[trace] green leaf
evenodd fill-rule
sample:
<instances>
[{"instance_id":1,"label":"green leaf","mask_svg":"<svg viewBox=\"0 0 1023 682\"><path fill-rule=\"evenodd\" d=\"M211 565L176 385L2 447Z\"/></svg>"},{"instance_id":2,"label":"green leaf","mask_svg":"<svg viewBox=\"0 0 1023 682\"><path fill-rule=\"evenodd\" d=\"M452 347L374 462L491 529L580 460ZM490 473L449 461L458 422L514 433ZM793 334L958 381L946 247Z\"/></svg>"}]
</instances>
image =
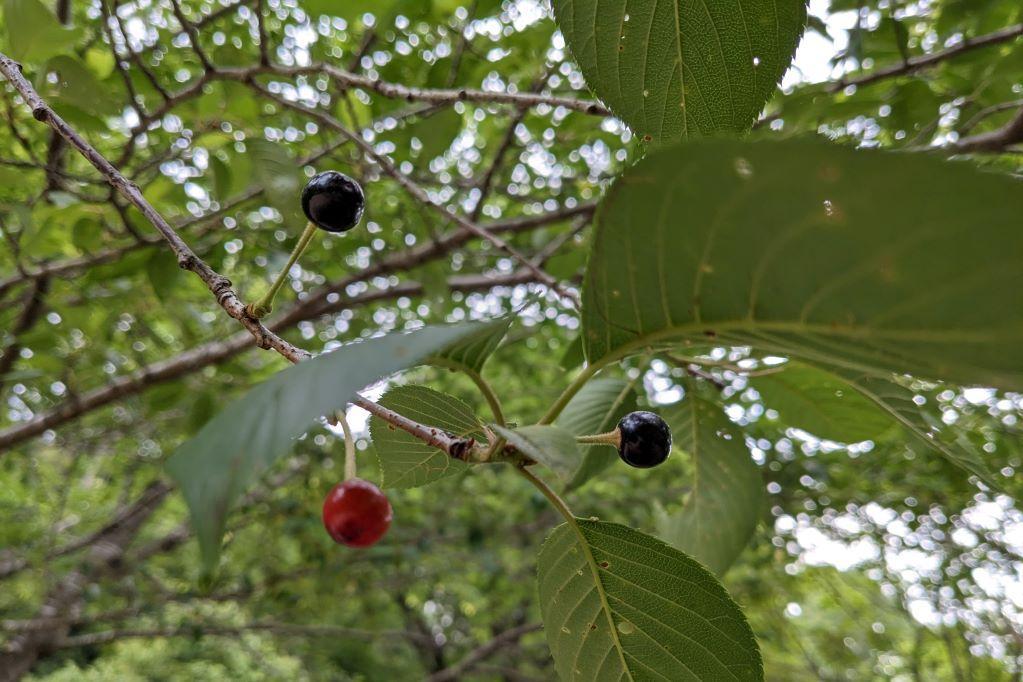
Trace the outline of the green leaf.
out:
<instances>
[{"instance_id":1,"label":"green leaf","mask_svg":"<svg viewBox=\"0 0 1023 682\"><path fill-rule=\"evenodd\" d=\"M602 0L551 0L556 20L590 88L611 110L637 133L661 140L672 140L722 131L745 131L751 127L793 58L807 16L803 0L717 0L709 2Z\"/></svg>"},{"instance_id":2,"label":"green leaf","mask_svg":"<svg viewBox=\"0 0 1023 682\"><path fill-rule=\"evenodd\" d=\"M407 133L419 139L422 145L421 158L427 160L435 158L447 151L462 128L462 116L452 107L448 107L430 116L421 118L406 128Z\"/></svg>"},{"instance_id":3,"label":"green leaf","mask_svg":"<svg viewBox=\"0 0 1023 682\"><path fill-rule=\"evenodd\" d=\"M716 578L692 558L652 537L618 524L576 519L555 529L546 541L538 558L539 601L548 641L560 679L593 682L636 680L702 681L707 680L763 680L763 668L759 648L744 615Z\"/></svg>"},{"instance_id":4,"label":"green leaf","mask_svg":"<svg viewBox=\"0 0 1023 682\"><path fill-rule=\"evenodd\" d=\"M513 320L512 316L506 316L487 323L481 327L479 331L462 339L435 356L433 360L436 364L468 369L477 373L481 372L486 361L497 348L505 336Z\"/></svg>"},{"instance_id":5,"label":"green leaf","mask_svg":"<svg viewBox=\"0 0 1023 682\"><path fill-rule=\"evenodd\" d=\"M215 567L228 512L235 499L274 461L289 451L294 440L312 425L317 418L341 407L361 388L392 373L418 363L437 350L478 329L475 324L427 328L407 334L393 334L348 345L287 368L256 387L205 424L196 436L179 447L167 462L167 469L186 498L207 571Z\"/></svg>"},{"instance_id":6,"label":"green leaf","mask_svg":"<svg viewBox=\"0 0 1023 682\"><path fill-rule=\"evenodd\" d=\"M300 196L304 180L300 174L300 167L287 152L282 144L260 139L251 139L246 141L246 146L250 153L254 172L259 183L263 188L271 206L281 213L287 225L297 228L304 224L300 206Z\"/></svg>"},{"instance_id":7,"label":"green leaf","mask_svg":"<svg viewBox=\"0 0 1023 682\"><path fill-rule=\"evenodd\" d=\"M557 425L576 436L591 435L610 431L624 415L637 409L636 394L637 380L630 381L611 377L599 377L588 382L571 400L557 419ZM605 445L581 445L582 459L565 489L570 490L577 488L618 460L617 450Z\"/></svg>"},{"instance_id":8,"label":"green leaf","mask_svg":"<svg viewBox=\"0 0 1023 682\"><path fill-rule=\"evenodd\" d=\"M852 443L876 438L893 427L892 418L871 401L850 386L848 382L827 371L796 362L791 362L781 367L779 371L754 378L753 385L761 395L766 406L776 410L786 425L802 428L818 437L848 443Z\"/></svg>"},{"instance_id":9,"label":"green leaf","mask_svg":"<svg viewBox=\"0 0 1023 682\"><path fill-rule=\"evenodd\" d=\"M112 115L118 113L118 106L117 102L84 64L76 58L65 56L58 56L48 61L48 67L57 77L55 88L60 99L74 105L87 112L98 115Z\"/></svg>"},{"instance_id":10,"label":"green leaf","mask_svg":"<svg viewBox=\"0 0 1023 682\"><path fill-rule=\"evenodd\" d=\"M209 167L212 172L213 184L213 191L215 196L219 201L223 202L229 199L232 195L232 179L231 166L214 153L209 156Z\"/></svg>"},{"instance_id":11,"label":"green leaf","mask_svg":"<svg viewBox=\"0 0 1023 682\"><path fill-rule=\"evenodd\" d=\"M113 56L108 49L99 47L92 47L85 52L84 62L93 76L101 80L106 78L113 73L115 66L115 61Z\"/></svg>"},{"instance_id":12,"label":"green leaf","mask_svg":"<svg viewBox=\"0 0 1023 682\"><path fill-rule=\"evenodd\" d=\"M566 371L570 371L583 364L585 360L583 349L583 345L581 336L576 336L569 344L566 348L559 362L559 366Z\"/></svg>"},{"instance_id":13,"label":"green leaf","mask_svg":"<svg viewBox=\"0 0 1023 682\"><path fill-rule=\"evenodd\" d=\"M397 0L346 0L342 2L335 0L301 0L299 6L308 14L314 17L320 15L339 16L350 21L360 18L363 14L370 13L379 18L390 17L393 13L393 6Z\"/></svg>"},{"instance_id":14,"label":"green leaf","mask_svg":"<svg viewBox=\"0 0 1023 682\"><path fill-rule=\"evenodd\" d=\"M547 425L532 425L514 429L491 424L492 429L500 436L506 439L508 443L530 458L547 467L563 481L567 481L578 467L579 457L579 450L574 437L571 433L559 427Z\"/></svg>"},{"instance_id":15,"label":"green leaf","mask_svg":"<svg viewBox=\"0 0 1023 682\"><path fill-rule=\"evenodd\" d=\"M876 439L897 425L903 427L898 433L912 445L924 452L936 452L967 471L978 476L990 486L999 488L986 464L977 451L964 442L948 442L941 438L941 421L932 417L914 401L917 393L898 382L897 377L881 377L842 368L824 369L790 361L781 372L754 378L754 385L769 407L776 409L786 424L803 428L817 436L845 442Z\"/></svg>"},{"instance_id":16,"label":"green leaf","mask_svg":"<svg viewBox=\"0 0 1023 682\"><path fill-rule=\"evenodd\" d=\"M664 418L671 427L675 446L688 454L694 465L692 488L682 510L674 514L659 513L657 521L658 534L671 544L695 557L717 575L723 575L747 545L755 529L761 510L764 486L759 469L752 460L741 432L715 404L689 394L683 401L665 411Z\"/></svg>"},{"instance_id":17,"label":"green leaf","mask_svg":"<svg viewBox=\"0 0 1023 682\"><path fill-rule=\"evenodd\" d=\"M178 289L178 284L184 273L173 254L163 250L155 250L147 261L145 271L150 284L158 298L163 302L174 299Z\"/></svg>"},{"instance_id":18,"label":"green leaf","mask_svg":"<svg viewBox=\"0 0 1023 682\"><path fill-rule=\"evenodd\" d=\"M469 466L463 462L374 416L370 422L371 436L381 465L384 488L408 488L420 486L465 471ZM423 424L440 429L458 437L471 437L481 441L486 441L482 426L470 407L458 399L422 386L408 385L393 388L379 401L381 405Z\"/></svg>"},{"instance_id":19,"label":"green leaf","mask_svg":"<svg viewBox=\"0 0 1023 682\"><path fill-rule=\"evenodd\" d=\"M834 368L833 372L852 389L876 405L893 420L904 428L908 443L924 452L937 452L953 463L974 474L996 490L1002 487L995 480L980 454L963 437L950 442L941 438L942 423L927 412L915 402L917 393L897 382L897 377L879 377L845 368Z\"/></svg>"},{"instance_id":20,"label":"green leaf","mask_svg":"<svg viewBox=\"0 0 1023 682\"><path fill-rule=\"evenodd\" d=\"M81 36L81 29L62 26L51 11L40 0L4 0L4 21L7 31L9 55L12 59L29 64L40 63L53 56L68 52Z\"/></svg>"},{"instance_id":21,"label":"green leaf","mask_svg":"<svg viewBox=\"0 0 1023 682\"><path fill-rule=\"evenodd\" d=\"M72 227L71 236L72 243L81 251L87 253L97 250L103 245L103 227L96 218L91 216L81 218L76 221Z\"/></svg>"},{"instance_id":22,"label":"green leaf","mask_svg":"<svg viewBox=\"0 0 1023 682\"><path fill-rule=\"evenodd\" d=\"M1023 198L1016 180L923 156L850 149L808 141L751 143L707 141L653 152L618 180L603 201L584 288L583 325L587 357L597 365L647 348L694 342L741 345L874 376L908 373L921 377L1014 390L1023 388L1023 270L1019 266L1023 235L1019 227Z\"/></svg>"}]
</instances>

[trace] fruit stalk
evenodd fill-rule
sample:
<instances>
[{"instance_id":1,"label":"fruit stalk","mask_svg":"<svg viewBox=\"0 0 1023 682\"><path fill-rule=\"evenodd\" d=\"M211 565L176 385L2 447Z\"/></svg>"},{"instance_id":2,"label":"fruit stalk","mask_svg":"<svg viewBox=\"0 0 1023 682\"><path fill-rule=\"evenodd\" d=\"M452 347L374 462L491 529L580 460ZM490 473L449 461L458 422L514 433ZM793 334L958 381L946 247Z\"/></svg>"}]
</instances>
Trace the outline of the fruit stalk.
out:
<instances>
[{"instance_id":1,"label":"fruit stalk","mask_svg":"<svg viewBox=\"0 0 1023 682\"><path fill-rule=\"evenodd\" d=\"M298 260L311 242L318 228L315 224L309 222L291 253L285 266L279 274L270 288L257 302L249 305L246 309L252 318L259 319L271 312L274 299L286 280L292 267Z\"/></svg>"},{"instance_id":2,"label":"fruit stalk","mask_svg":"<svg viewBox=\"0 0 1023 682\"><path fill-rule=\"evenodd\" d=\"M612 431L604 433L592 435L576 437L576 442L582 444L597 444L610 445L616 448L621 448L621 431L617 428Z\"/></svg>"},{"instance_id":3,"label":"fruit stalk","mask_svg":"<svg viewBox=\"0 0 1023 682\"><path fill-rule=\"evenodd\" d=\"M356 460L356 452L354 439L344 412L337 412L337 418L342 428L344 434L345 450L344 480L347 481L355 478L357 473Z\"/></svg>"}]
</instances>

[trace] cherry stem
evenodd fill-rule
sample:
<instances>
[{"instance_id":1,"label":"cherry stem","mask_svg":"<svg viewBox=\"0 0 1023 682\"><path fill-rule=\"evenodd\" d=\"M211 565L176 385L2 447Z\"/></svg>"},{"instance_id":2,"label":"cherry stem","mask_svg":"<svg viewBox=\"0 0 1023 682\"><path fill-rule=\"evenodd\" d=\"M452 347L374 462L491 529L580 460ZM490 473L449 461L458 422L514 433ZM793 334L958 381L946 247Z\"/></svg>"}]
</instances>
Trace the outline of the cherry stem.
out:
<instances>
[{"instance_id":1,"label":"cherry stem","mask_svg":"<svg viewBox=\"0 0 1023 682\"><path fill-rule=\"evenodd\" d=\"M356 477L357 470L356 463L356 451L354 439L348 422L344 412L337 412L336 417L342 428L344 434L345 450L344 480L347 481Z\"/></svg>"},{"instance_id":2,"label":"cherry stem","mask_svg":"<svg viewBox=\"0 0 1023 682\"><path fill-rule=\"evenodd\" d=\"M318 228L315 224L309 222L291 253L285 266L279 274L268 291L255 303L248 306L247 310L253 318L260 319L271 312L274 299L288 277L292 266L297 262L312 240Z\"/></svg>"},{"instance_id":3,"label":"cherry stem","mask_svg":"<svg viewBox=\"0 0 1023 682\"><path fill-rule=\"evenodd\" d=\"M617 428L612 431L600 434L576 437L576 442L582 444L597 444L610 445L620 449L621 443L621 430Z\"/></svg>"}]
</instances>

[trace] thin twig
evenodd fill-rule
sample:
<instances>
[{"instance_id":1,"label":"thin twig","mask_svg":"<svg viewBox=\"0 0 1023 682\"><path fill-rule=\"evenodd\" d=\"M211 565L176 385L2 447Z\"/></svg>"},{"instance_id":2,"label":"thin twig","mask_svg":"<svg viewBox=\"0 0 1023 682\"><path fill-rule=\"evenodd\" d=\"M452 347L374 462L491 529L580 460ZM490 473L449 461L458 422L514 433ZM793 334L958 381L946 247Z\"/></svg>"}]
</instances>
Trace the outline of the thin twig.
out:
<instances>
[{"instance_id":1,"label":"thin twig","mask_svg":"<svg viewBox=\"0 0 1023 682\"><path fill-rule=\"evenodd\" d=\"M913 73L979 48L995 45L1011 41L1023 35L1023 24L1017 24L974 38L967 38L952 47L929 54L912 58L851 78L842 78L828 86L828 91L832 93L839 92L847 87L865 85L896 76Z\"/></svg>"},{"instance_id":2,"label":"thin twig","mask_svg":"<svg viewBox=\"0 0 1023 682\"><path fill-rule=\"evenodd\" d=\"M173 11L183 30L188 36L192 50L199 59L203 67L207 71L216 71L215 67L202 47L199 37L198 31L192 23L185 16L178 0L171 0Z\"/></svg>"},{"instance_id":3,"label":"thin twig","mask_svg":"<svg viewBox=\"0 0 1023 682\"><path fill-rule=\"evenodd\" d=\"M231 281L215 271L195 254L163 217L145 198L137 185L127 180L109 161L90 145L45 103L21 72L19 64L0 52L0 71L20 94L36 119L47 124L76 149L101 173L114 188L142 213L164 238L176 255L179 266L196 274L214 295L220 305L230 316L243 324L253 335L261 347L273 349L293 362L309 357L309 353L284 340L247 314L245 305L231 288Z\"/></svg>"},{"instance_id":4,"label":"thin twig","mask_svg":"<svg viewBox=\"0 0 1023 682\"><path fill-rule=\"evenodd\" d=\"M457 663L426 678L428 682L449 682L460 679L480 663L496 653L503 648L516 643L525 635L541 630L543 626L541 623L529 623L508 629L495 636L490 640L473 650Z\"/></svg>"},{"instance_id":5,"label":"thin twig","mask_svg":"<svg viewBox=\"0 0 1023 682\"><path fill-rule=\"evenodd\" d=\"M273 622L257 622L239 626L192 624L182 626L165 628L143 628L112 630L69 636L57 643L57 648L64 649L98 645L131 638L161 638L205 636L236 636L245 632L263 631L278 635L303 636L346 637L370 640L382 637L398 637L412 639L419 635L401 630L369 631L330 625L314 625Z\"/></svg>"},{"instance_id":6,"label":"thin twig","mask_svg":"<svg viewBox=\"0 0 1023 682\"><path fill-rule=\"evenodd\" d=\"M355 143L362 151L364 155L391 177L418 201L440 213L443 218L479 236L511 256L521 264L533 272L537 279L564 298L579 307L575 297L564 290L557 280L531 262L528 258L502 239L463 216L432 200L427 192L399 169L387 158L377 153L373 147L360 136L354 133L331 115L298 102L281 97L258 85L253 85L260 93L284 106L305 114L334 129Z\"/></svg>"},{"instance_id":7,"label":"thin twig","mask_svg":"<svg viewBox=\"0 0 1023 682\"><path fill-rule=\"evenodd\" d=\"M1014 145L1023 143L1023 106L1012 119L1003 126L995 130L962 138L942 148L958 152L1001 152Z\"/></svg>"}]
</instances>

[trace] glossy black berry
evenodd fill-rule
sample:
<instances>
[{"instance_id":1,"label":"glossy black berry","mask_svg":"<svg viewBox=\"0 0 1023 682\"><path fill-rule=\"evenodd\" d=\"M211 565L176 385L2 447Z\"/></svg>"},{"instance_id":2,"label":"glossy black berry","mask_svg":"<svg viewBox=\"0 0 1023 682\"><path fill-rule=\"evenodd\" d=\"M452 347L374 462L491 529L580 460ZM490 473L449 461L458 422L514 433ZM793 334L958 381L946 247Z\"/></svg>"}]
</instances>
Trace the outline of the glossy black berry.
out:
<instances>
[{"instance_id":1,"label":"glossy black berry","mask_svg":"<svg viewBox=\"0 0 1023 682\"><path fill-rule=\"evenodd\" d=\"M618 426L620 437L619 455L622 460L631 466L639 468L649 468L660 464L665 461L670 452L672 439L669 426L656 414L644 411L636 411L628 414L619 421Z\"/></svg>"},{"instance_id":2,"label":"glossy black berry","mask_svg":"<svg viewBox=\"0 0 1023 682\"><path fill-rule=\"evenodd\" d=\"M317 174L307 184L302 194L302 208L307 218L318 227L330 232L345 232L356 226L360 220L364 211L365 199L361 186L352 178L340 172L331 170Z\"/></svg>"}]
</instances>

